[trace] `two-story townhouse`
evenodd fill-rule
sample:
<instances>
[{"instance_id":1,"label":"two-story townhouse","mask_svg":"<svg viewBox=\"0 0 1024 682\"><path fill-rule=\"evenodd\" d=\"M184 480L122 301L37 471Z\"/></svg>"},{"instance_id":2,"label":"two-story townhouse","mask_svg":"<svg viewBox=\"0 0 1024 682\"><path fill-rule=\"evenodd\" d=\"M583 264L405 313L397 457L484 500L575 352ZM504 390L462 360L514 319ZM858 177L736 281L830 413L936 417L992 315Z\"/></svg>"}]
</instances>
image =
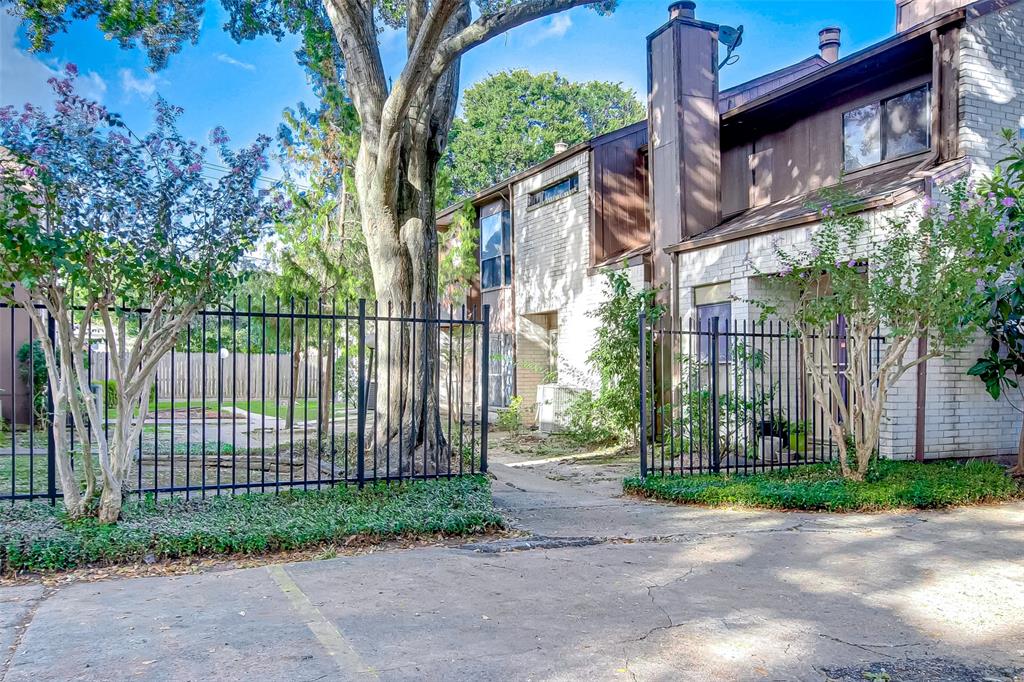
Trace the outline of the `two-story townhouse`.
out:
<instances>
[{"instance_id":1,"label":"two-story townhouse","mask_svg":"<svg viewBox=\"0 0 1024 682\"><path fill-rule=\"evenodd\" d=\"M714 316L722 325L756 318L760 312L749 302L771 296L767 278L782 268L775 258L777 244L797 249L819 225L814 201L822 188L840 183L858 195L870 225L881 226L892 213L916 210L937 184L970 172L988 173L1000 156L1001 128L1021 129L1024 118L1024 5L1013 1L898 0L896 36L819 67L786 84L743 101L723 102L714 65L718 27L695 19L692 3L675 3L669 22L649 37L651 94L652 250L657 281L671 281L670 301L675 319L706 326ZM980 382L965 374L980 352L970 347L951 358L930 361L904 377L889 397L880 448L884 456L999 454L1016 451L1020 417L1008 404L991 401ZM870 265L871 253L854 254Z\"/></svg>"},{"instance_id":2,"label":"two-story townhouse","mask_svg":"<svg viewBox=\"0 0 1024 682\"><path fill-rule=\"evenodd\" d=\"M841 182L860 196L871 221L881 221L893 211L906 210L930 194L936 181L991 169L999 155L999 130L1024 127L1024 5L1014 0L896 0L897 35L839 59L840 30L830 26L819 32L819 54L729 89L719 89L719 25L697 20L693 1L670 4L668 21L648 37L649 120L568 149L473 198L481 226L481 285L472 301L492 304L501 350L492 362L492 402L501 405L514 393L533 404L541 380L582 387L594 380L585 366L596 322L588 315L603 294L601 268L627 259L634 282L660 287L674 317L684 324L749 320L756 316L748 301L766 294L763 276L773 272L774 243L800 244L817 225L817 212L809 206L822 188ZM1014 451L1018 416L1007 406L993 403L965 372L976 355L970 348L955 359L931 362L903 380L892 395L881 449L886 456L908 456L921 450L933 456Z\"/></svg>"},{"instance_id":3,"label":"two-story townhouse","mask_svg":"<svg viewBox=\"0 0 1024 682\"><path fill-rule=\"evenodd\" d=\"M596 321L590 314L604 294L604 268L625 263L636 286L650 285L650 239L647 199L647 126L644 121L570 147L561 144L551 158L473 197L480 235L480 273L468 298L469 308L491 305L490 404L498 407L507 405L513 395L521 395L526 412L534 417L539 386L589 387L594 378L585 361L595 338ZM457 207L451 207L438 215L440 230L448 226Z\"/></svg>"}]
</instances>

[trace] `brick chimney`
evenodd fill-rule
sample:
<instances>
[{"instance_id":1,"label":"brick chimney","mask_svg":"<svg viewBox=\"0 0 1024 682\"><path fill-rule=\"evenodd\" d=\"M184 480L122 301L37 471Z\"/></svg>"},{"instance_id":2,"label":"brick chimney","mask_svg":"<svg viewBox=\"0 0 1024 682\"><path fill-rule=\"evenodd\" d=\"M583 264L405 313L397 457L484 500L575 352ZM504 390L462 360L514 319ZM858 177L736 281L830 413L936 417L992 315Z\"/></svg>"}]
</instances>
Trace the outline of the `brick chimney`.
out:
<instances>
[{"instance_id":1,"label":"brick chimney","mask_svg":"<svg viewBox=\"0 0 1024 682\"><path fill-rule=\"evenodd\" d=\"M718 38L719 26L696 20L694 1L685 0L669 5L669 21L648 37L648 116L651 181L650 193L654 271L654 284L668 285L671 280L671 257L664 253L664 248L716 226L721 218L720 179L721 169L719 123Z\"/></svg>"},{"instance_id":2,"label":"brick chimney","mask_svg":"<svg viewBox=\"0 0 1024 682\"><path fill-rule=\"evenodd\" d=\"M826 27L819 31L819 47L820 55L826 62L833 63L839 59L839 50L841 45L840 36L840 28L834 27Z\"/></svg>"}]
</instances>

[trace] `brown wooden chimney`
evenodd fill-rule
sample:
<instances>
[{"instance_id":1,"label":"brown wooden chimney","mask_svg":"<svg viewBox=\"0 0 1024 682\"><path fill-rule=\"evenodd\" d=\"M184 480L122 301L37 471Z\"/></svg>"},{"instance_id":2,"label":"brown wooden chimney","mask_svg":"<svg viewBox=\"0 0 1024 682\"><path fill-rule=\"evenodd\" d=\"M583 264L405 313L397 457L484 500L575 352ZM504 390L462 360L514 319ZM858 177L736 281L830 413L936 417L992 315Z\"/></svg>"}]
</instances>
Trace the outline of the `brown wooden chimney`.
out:
<instances>
[{"instance_id":1,"label":"brown wooden chimney","mask_svg":"<svg viewBox=\"0 0 1024 682\"><path fill-rule=\"evenodd\" d=\"M664 248L716 226L721 218L718 56L718 38L719 26L697 20L694 13L695 3L685 0L670 5L668 22L648 37L648 115L651 180L650 194L654 271L654 284L668 286L671 281L671 257L664 252Z\"/></svg>"}]
</instances>

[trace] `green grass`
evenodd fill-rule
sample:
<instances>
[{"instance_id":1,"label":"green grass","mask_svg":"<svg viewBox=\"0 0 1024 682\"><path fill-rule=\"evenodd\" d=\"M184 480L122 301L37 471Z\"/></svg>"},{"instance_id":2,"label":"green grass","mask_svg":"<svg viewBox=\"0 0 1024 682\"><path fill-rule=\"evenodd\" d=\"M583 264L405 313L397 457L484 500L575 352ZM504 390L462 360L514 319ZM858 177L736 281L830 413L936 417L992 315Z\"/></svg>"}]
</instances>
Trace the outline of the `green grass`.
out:
<instances>
[{"instance_id":1,"label":"green grass","mask_svg":"<svg viewBox=\"0 0 1024 682\"><path fill-rule=\"evenodd\" d=\"M873 463L863 483L842 479L836 465L808 465L781 471L751 475L726 475L649 476L645 479L631 478L625 480L624 488L627 493L676 502L713 506L736 506L783 509L838 511L874 511L911 508L938 508L1009 500L1021 495L1020 487L998 464L973 460L965 465L951 462L923 463L902 461L880 460Z\"/></svg>"},{"instance_id":2,"label":"green grass","mask_svg":"<svg viewBox=\"0 0 1024 682\"><path fill-rule=\"evenodd\" d=\"M58 508L36 503L0 507L0 572L63 570L82 566L137 562L151 555L158 559L203 555L244 554L251 555L337 543L356 535L374 539L431 534L465 534L503 527L502 517L493 509L489 482L482 476L457 479L370 486L361 491L344 485L329 490L284 492L278 495L256 494L217 497L204 500L132 501L126 504L121 522L115 525L101 525L93 519L69 521Z\"/></svg>"},{"instance_id":3,"label":"green grass","mask_svg":"<svg viewBox=\"0 0 1024 682\"><path fill-rule=\"evenodd\" d=\"M26 494L30 492L45 493L49 487L47 477L48 471L46 445L44 440L42 446L38 446L34 457L19 454L12 457L9 452L0 452L0 494L7 495L12 492L12 467L14 486L13 490L15 494Z\"/></svg>"},{"instance_id":4,"label":"green grass","mask_svg":"<svg viewBox=\"0 0 1024 682\"><path fill-rule=\"evenodd\" d=\"M222 408L234 407L255 414L283 418L287 416L287 401L267 400L230 400L224 399L218 404ZM152 419L154 410L163 411L193 409L204 409L204 401L200 398L187 399L150 401L148 418ZM296 420L303 421L317 419L318 399L296 399L295 404ZM217 397L207 397L205 401L205 410L218 410ZM117 410L111 406L102 415L107 419L114 419L117 415ZM344 414L346 408L341 402L335 402L334 415Z\"/></svg>"}]
</instances>

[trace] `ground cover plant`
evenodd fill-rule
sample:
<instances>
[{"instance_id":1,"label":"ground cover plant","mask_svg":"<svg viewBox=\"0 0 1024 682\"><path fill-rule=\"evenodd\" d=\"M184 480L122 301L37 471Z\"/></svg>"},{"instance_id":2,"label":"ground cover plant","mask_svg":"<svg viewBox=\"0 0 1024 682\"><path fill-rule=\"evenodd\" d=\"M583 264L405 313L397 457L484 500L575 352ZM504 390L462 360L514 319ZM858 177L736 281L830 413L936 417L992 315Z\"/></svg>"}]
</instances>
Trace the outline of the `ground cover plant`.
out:
<instances>
[{"instance_id":1,"label":"ground cover plant","mask_svg":"<svg viewBox=\"0 0 1024 682\"><path fill-rule=\"evenodd\" d=\"M126 501L119 524L102 524L94 518L70 519L65 511L45 504L13 505L0 508L0 572L63 570L91 564L114 564L205 555L243 554L252 555L343 542L354 536L375 539L432 534L467 534L503 527L502 517L492 507L489 483L483 475L447 480L368 486L362 490L347 485L321 490L285 492L277 495L246 494L189 501L178 499L155 502L147 499Z\"/></svg>"},{"instance_id":2,"label":"ground cover plant","mask_svg":"<svg viewBox=\"0 0 1024 682\"><path fill-rule=\"evenodd\" d=\"M642 496L676 502L713 506L738 506L780 509L832 511L876 511L911 508L939 508L1010 500L1021 495L1021 488L998 464L984 461L923 463L909 461L875 460L867 470L863 480L846 479L836 464L809 465L785 470L749 475L718 474L629 478L624 483L625 492Z\"/></svg>"}]
</instances>

